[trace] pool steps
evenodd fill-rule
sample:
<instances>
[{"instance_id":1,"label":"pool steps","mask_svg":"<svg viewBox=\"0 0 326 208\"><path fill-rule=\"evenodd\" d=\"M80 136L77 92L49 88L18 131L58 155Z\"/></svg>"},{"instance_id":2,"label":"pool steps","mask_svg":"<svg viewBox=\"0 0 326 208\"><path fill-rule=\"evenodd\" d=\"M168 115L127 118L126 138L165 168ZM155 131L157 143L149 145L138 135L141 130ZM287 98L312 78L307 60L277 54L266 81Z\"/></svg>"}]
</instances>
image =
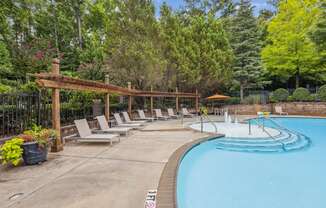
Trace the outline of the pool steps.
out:
<instances>
[{"instance_id":1,"label":"pool steps","mask_svg":"<svg viewBox=\"0 0 326 208\"><path fill-rule=\"evenodd\" d=\"M216 149L232 151L247 152L286 152L302 150L310 146L310 139L306 136L285 130L277 129L281 133L272 138L252 138L248 139L242 138L222 138L216 140Z\"/></svg>"}]
</instances>

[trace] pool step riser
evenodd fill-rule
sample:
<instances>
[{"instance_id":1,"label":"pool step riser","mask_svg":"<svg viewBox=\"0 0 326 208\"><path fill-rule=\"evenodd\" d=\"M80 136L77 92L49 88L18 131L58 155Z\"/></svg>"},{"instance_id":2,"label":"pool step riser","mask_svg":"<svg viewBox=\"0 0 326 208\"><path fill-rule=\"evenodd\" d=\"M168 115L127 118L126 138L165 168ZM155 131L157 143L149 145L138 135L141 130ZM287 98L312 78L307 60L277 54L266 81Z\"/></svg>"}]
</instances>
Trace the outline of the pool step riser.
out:
<instances>
[{"instance_id":1,"label":"pool step riser","mask_svg":"<svg viewBox=\"0 0 326 208\"><path fill-rule=\"evenodd\" d=\"M216 147L218 149L231 151L248 152L275 152L294 151L298 150L303 149L310 145L309 140L303 136L285 132L281 132L280 136L281 135L285 136L282 138L278 138L277 140L273 139L259 139L223 139L217 140Z\"/></svg>"}]
</instances>

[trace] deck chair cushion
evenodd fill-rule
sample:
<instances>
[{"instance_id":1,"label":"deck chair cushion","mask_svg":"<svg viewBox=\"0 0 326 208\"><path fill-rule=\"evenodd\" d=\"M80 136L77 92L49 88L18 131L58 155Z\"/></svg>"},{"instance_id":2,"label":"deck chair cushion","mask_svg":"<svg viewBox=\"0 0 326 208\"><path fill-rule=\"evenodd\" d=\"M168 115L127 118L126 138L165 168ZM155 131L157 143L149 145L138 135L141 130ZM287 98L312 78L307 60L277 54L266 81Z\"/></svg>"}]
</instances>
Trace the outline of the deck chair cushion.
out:
<instances>
[{"instance_id":1,"label":"deck chair cushion","mask_svg":"<svg viewBox=\"0 0 326 208\"><path fill-rule=\"evenodd\" d=\"M110 128L106 119L105 116L101 115L103 116L97 116L96 118L98 122L100 129L105 130L103 129L108 129Z\"/></svg>"},{"instance_id":2,"label":"deck chair cushion","mask_svg":"<svg viewBox=\"0 0 326 208\"><path fill-rule=\"evenodd\" d=\"M81 119L79 120L75 120L74 122L75 124L80 137L86 138L87 137L91 135L92 135L92 134L86 119Z\"/></svg>"},{"instance_id":3,"label":"deck chair cushion","mask_svg":"<svg viewBox=\"0 0 326 208\"><path fill-rule=\"evenodd\" d=\"M114 117L117 122L118 126L119 125L123 124L123 122L119 114L120 113L114 113Z\"/></svg>"}]
</instances>

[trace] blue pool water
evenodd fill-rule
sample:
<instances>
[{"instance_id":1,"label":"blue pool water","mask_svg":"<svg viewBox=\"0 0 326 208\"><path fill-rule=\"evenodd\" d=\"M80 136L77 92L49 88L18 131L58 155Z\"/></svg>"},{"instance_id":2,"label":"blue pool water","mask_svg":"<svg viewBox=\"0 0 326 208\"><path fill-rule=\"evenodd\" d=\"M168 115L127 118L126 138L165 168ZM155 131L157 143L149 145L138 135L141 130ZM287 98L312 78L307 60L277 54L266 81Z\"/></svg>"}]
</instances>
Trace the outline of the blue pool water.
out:
<instances>
[{"instance_id":1,"label":"blue pool water","mask_svg":"<svg viewBox=\"0 0 326 208\"><path fill-rule=\"evenodd\" d=\"M297 151L265 153L253 152L228 151L216 148L218 139L205 142L195 147L186 154L180 165L177 178L177 198L178 208L326 208L326 119L298 118L272 118L286 128L297 131L309 137L311 141L309 148L305 148Z\"/></svg>"}]
</instances>

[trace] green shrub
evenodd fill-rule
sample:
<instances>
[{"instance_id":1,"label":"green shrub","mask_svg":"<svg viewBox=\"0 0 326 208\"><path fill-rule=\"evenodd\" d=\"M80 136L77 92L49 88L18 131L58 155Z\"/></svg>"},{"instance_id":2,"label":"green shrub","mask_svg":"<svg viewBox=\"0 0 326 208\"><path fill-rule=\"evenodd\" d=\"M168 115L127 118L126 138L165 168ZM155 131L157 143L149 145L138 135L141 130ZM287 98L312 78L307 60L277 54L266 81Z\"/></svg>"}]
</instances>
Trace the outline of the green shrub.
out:
<instances>
[{"instance_id":1,"label":"green shrub","mask_svg":"<svg viewBox=\"0 0 326 208\"><path fill-rule=\"evenodd\" d=\"M326 101L326 85L322 85L324 86L320 87L317 93L317 98L321 101Z\"/></svg>"},{"instance_id":2,"label":"green shrub","mask_svg":"<svg viewBox=\"0 0 326 208\"><path fill-rule=\"evenodd\" d=\"M305 88L298 88L293 92L292 96L292 100L295 101L312 101L313 99L313 98L310 94L309 90Z\"/></svg>"},{"instance_id":3,"label":"green shrub","mask_svg":"<svg viewBox=\"0 0 326 208\"><path fill-rule=\"evenodd\" d=\"M0 83L0 93L8 93L12 91L12 88L11 87Z\"/></svg>"},{"instance_id":4,"label":"green shrub","mask_svg":"<svg viewBox=\"0 0 326 208\"><path fill-rule=\"evenodd\" d=\"M32 92L36 92L38 91L38 87L36 83L34 82L28 82L28 83L21 85L19 89L21 92L32 93Z\"/></svg>"},{"instance_id":5,"label":"green shrub","mask_svg":"<svg viewBox=\"0 0 326 208\"><path fill-rule=\"evenodd\" d=\"M25 141L21 138L16 137L5 142L3 146L1 146L0 151L1 152L0 157L1 160L3 165L10 163L16 166L18 165L22 158L23 151L22 147L21 147L24 142Z\"/></svg>"},{"instance_id":6,"label":"green shrub","mask_svg":"<svg viewBox=\"0 0 326 208\"><path fill-rule=\"evenodd\" d=\"M288 100L289 94L288 90L287 90L283 88L280 88L276 90L271 94L270 99L271 102L283 102Z\"/></svg>"},{"instance_id":7,"label":"green shrub","mask_svg":"<svg viewBox=\"0 0 326 208\"><path fill-rule=\"evenodd\" d=\"M250 95L246 97L245 97L243 101L241 102L244 104L259 104L261 99L260 95Z\"/></svg>"},{"instance_id":8,"label":"green shrub","mask_svg":"<svg viewBox=\"0 0 326 208\"><path fill-rule=\"evenodd\" d=\"M227 104L233 105L240 104L240 98L238 97L232 97L225 101L226 105Z\"/></svg>"}]
</instances>

